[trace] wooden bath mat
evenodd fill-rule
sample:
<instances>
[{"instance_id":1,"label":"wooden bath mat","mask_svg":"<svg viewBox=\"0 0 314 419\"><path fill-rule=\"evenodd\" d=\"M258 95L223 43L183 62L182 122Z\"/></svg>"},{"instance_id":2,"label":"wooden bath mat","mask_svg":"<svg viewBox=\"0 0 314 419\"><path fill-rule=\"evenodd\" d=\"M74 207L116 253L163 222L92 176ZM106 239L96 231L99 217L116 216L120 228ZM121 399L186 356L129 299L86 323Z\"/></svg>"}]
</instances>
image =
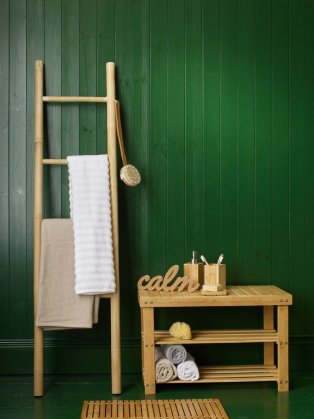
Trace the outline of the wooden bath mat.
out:
<instances>
[{"instance_id":1,"label":"wooden bath mat","mask_svg":"<svg viewBox=\"0 0 314 419\"><path fill-rule=\"evenodd\" d=\"M190 419L194 418L201 419L229 419L221 403L218 399L181 399L179 400L117 400L95 401L84 401L82 410L81 419L141 419Z\"/></svg>"}]
</instances>

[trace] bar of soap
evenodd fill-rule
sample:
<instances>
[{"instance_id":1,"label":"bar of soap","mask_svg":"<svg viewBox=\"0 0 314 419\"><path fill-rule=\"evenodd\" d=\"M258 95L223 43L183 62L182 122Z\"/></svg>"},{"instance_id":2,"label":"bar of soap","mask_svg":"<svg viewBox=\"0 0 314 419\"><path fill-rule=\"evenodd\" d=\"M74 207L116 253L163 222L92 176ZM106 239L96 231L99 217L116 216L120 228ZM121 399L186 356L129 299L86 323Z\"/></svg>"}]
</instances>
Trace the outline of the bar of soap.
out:
<instances>
[{"instance_id":1,"label":"bar of soap","mask_svg":"<svg viewBox=\"0 0 314 419\"><path fill-rule=\"evenodd\" d=\"M190 326L186 323L182 322L177 322L173 323L169 330L169 333L174 337L180 339L187 340L192 338L191 330Z\"/></svg>"}]
</instances>

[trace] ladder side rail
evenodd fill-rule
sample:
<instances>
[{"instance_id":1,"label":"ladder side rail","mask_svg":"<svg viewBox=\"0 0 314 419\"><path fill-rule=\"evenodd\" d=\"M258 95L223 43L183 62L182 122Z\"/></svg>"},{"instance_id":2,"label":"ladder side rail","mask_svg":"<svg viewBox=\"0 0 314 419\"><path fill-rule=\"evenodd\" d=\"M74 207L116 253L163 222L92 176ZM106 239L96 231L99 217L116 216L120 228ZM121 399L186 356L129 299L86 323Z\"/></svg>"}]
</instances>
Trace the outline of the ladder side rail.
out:
<instances>
[{"instance_id":1,"label":"ladder side rail","mask_svg":"<svg viewBox=\"0 0 314 419\"><path fill-rule=\"evenodd\" d=\"M116 286L116 292L112 296L110 301L111 313L111 362L112 384L112 394L121 394L121 353L120 330L120 302L119 263L119 243L118 220L118 190L117 167L116 127L115 110L115 100L116 96L115 89L115 64L109 61L106 65L106 93L108 98L107 111L107 134L108 141L107 145L110 173L111 205L112 221L113 251Z\"/></svg>"},{"instance_id":2,"label":"ladder side rail","mask_svg":"<svg viewBox=\"0 0 314 419\"><path fill-rule=\"evenodd\" d=\"M36 326L38 303L39 274L40 266L41 238L41 231L43 204L43 99L43 61L37 60L35 63L35 95L34 99L35 105L34 136L34 396L43 396L43 329Z\"/></svg>"}]
</instances>

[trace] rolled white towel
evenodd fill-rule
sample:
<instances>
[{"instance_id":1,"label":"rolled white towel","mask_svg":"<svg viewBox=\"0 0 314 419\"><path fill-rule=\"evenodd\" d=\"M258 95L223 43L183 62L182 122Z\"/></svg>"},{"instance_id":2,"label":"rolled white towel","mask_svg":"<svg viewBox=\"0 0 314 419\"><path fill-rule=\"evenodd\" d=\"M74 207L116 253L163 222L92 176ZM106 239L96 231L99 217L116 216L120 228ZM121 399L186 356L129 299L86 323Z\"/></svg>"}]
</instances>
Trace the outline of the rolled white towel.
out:
<instances>
[{"instance_id":1,"label":"rolled white towel","mask_svg":"<svg viewBox=\"0 0 314 419\"><path fill-rule=\"evenodd\" d=\"M169 382L177 377L177 371L175 366L172 362L167 359L161 350L160 347L155 347L155 356L156 378L156 382L159 383Z\"/></svg>"},{"instance_id":2,"label":"rolled white towel","mask_svg":"<svg viewBox=\"0 0 314 419\"><path fill-rule=\"evenodd\" d=\"M161 349L169 361L176 365L181 363L185 361L187 356L187 352L183 345L170 345L164 344L166 345L161 345Z\"/></svg>"},{"instance_id":3,"label":"rolled white towel","mask_svg":"<svg viewBox=\"0 0 314 419\"><path fill-rule=\"evenodd\" d=\"M178 377L180 380L187 381L195 381L199 379L199 371L193 357L188 353L187 356L186 361L177 365L177 371Z\"/></svg>"}]
</instances>

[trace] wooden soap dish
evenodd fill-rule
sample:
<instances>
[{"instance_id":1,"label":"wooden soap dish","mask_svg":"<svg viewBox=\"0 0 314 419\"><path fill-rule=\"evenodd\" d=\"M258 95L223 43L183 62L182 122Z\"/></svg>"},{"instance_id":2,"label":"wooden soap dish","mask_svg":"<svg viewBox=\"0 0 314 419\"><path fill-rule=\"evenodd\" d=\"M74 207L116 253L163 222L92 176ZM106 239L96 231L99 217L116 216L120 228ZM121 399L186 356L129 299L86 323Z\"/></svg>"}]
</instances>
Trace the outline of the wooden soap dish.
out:
<instances>
[{"instance_id":1,"label":"wooden soap dish","mask_svg":"<svg viewBox=\"0 0 314 419\"><path fill-rule=\"evenodd\" d=\"M219 291L207 291L203 289L200 290L202 291L200 291L202 295L211 296L226 296L227 294L227 289L226 289Z\"/></svg>"}]
</instances>

